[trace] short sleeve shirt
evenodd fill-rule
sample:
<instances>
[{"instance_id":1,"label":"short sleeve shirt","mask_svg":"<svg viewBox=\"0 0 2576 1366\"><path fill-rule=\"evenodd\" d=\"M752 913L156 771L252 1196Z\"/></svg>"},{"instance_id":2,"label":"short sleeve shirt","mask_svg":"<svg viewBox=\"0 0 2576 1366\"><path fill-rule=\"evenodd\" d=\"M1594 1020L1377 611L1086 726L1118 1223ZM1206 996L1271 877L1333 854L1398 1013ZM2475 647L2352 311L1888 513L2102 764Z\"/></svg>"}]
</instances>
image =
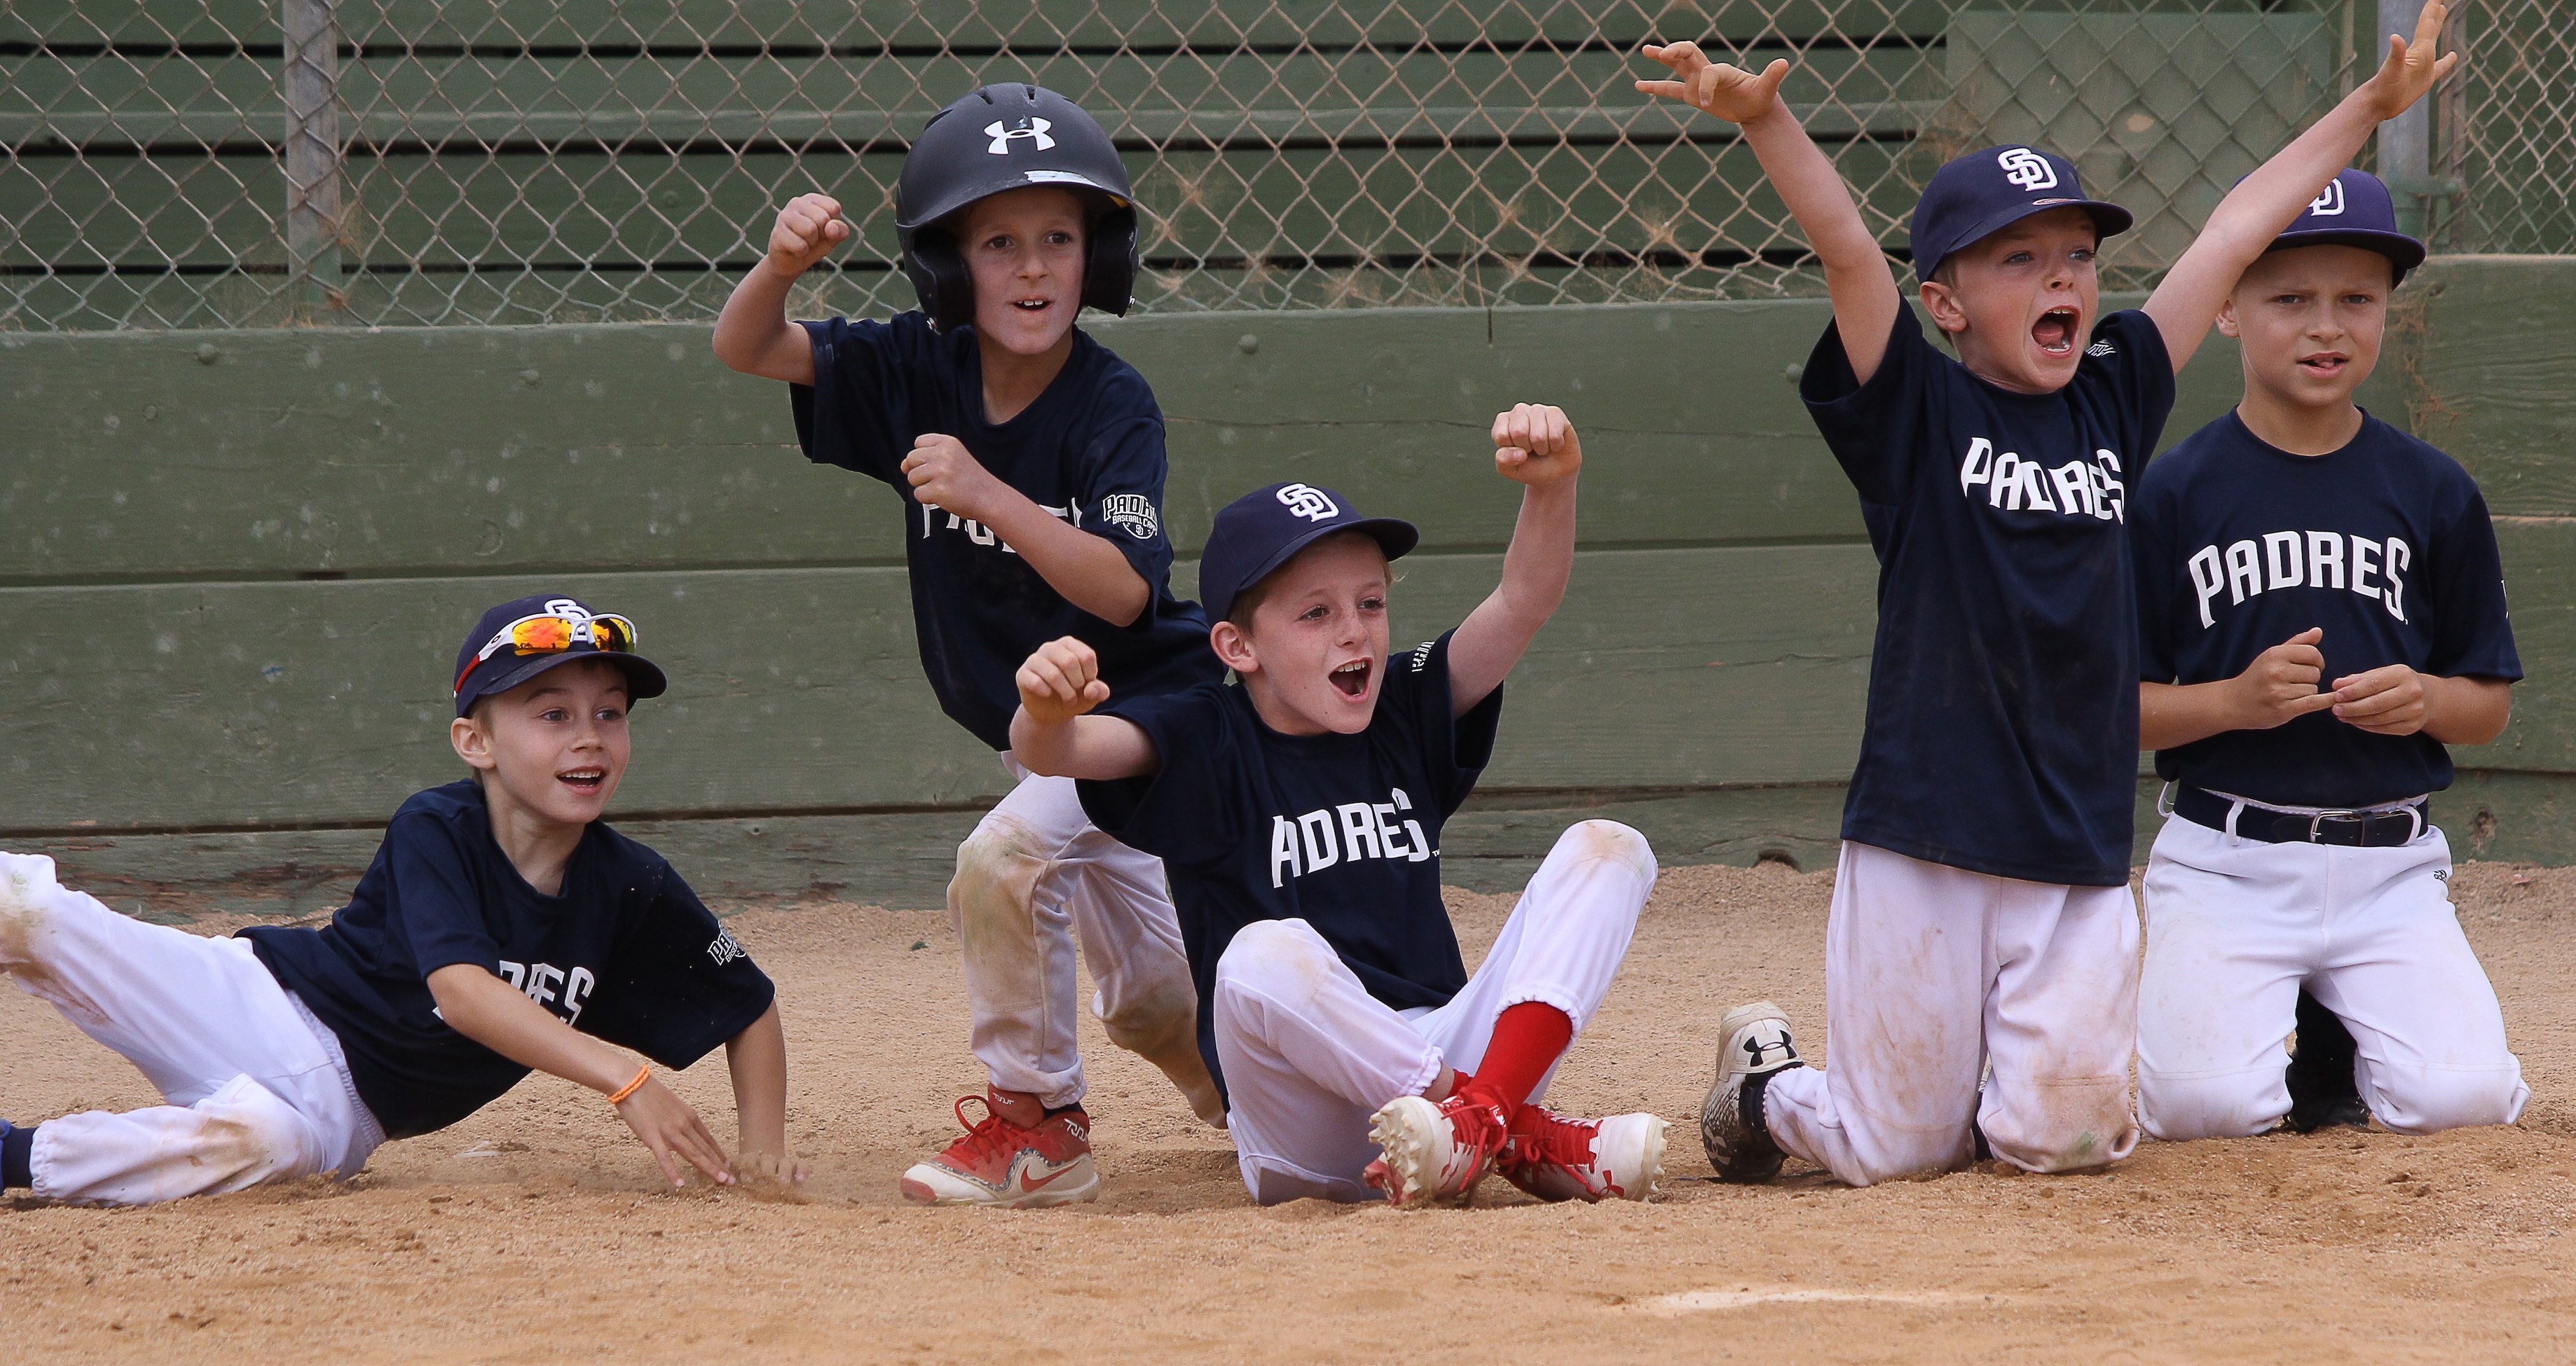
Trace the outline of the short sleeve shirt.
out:
<instances>
[{"instance_id":1,"label":"short sleeve shirt","mask_svg":"<svg viewBox=\"0 0 2576 1366\"><path fill-rule=\"evenodd\" d=\"M1008 749L1017 670L1039 644L1070 634L1095 647L1104 679L1123 694L1164 691L1220 676L1202 611L1169 591L1172 548L1161 514L1167 465L1162 414L1143 376L1077 328L1068 362L1036 402L1004 424L985 421L978 346L971 328L938 334L918 311L885 321L809 321L816 383L790 389L800 442L808 457L885 481L902 500L911 596L920 658L943 711L995 750ZM1116 627L1072 605L990 528L917 501L901 469L918 436L952 435L991 473L1057 517L1115 546L1152 591L1148 608L1135 623Z\"/></svg>"},{"instance_id":2,"label":"short sleeve shirt","mask_svg":"<svg viewBox=\"0 0 2576 1366\"><path fill-rule=\"evenodd\" d=\"M241 930L267 968L338 1037L360 1095L389 1137L415 1136L451 1125L504 1093L531 1070L454 1031L439 1017L426 978L443 967L469 963L496 974L577 1030L636 1051L673 1070L685 1068L759 1019L775 998L771 982L661 856L594 821L569 860L558 895L541 895L521 877L494 840L482 791L475 782L462 781L416 794L399 809L350 903L320 929L261 926Z\"/></svg>"},{"instance_id":3,"label":"short sleeve shirt","mask_svg":"<svg viewBox=\"0 0 2576 1366\"><path fill-rule=\"evenodd\" d=\"M2056 884L2111 886L2125 882L2131 859L2136 762L2135 613L2125 534L2127 487L2153 451L2175 394L2170 358L2154 321L2135 311L2102 318L2066 388L2040 396L2012 393L1981 380L1929 341L1911 309L1899 308L1885 357L1866 385L1857 382L1837 330L1830 326L1804 369L1800 393L1856 491L1879 566L1878 613L1862 752L1847 798L1842 837L1924 860L1993 875Z\"/></svg>"},{"instance_id":4,"label":"short sleeve shirt","mask_svg":"<svg viewBox=\"0 0 2576 1366\"><path fill-rule=\"evenodd\" d=\"M2324 456L2298 456L2262 442L2232 410L2176 446L2138 483L2132 534L2140 616L2140 677L2147 682L2193 684L2236 677L2267 649L2311 628L2322 628L2323 688L2339 677L2397 663L2437 676L2521 677L2495 536L2484 500L2469 474L2443 452L2367 415L2351 443ZM2350 808L2406 799L2448 787L2454 772L2447 749L2428 735L2375 736L2318 711L2266 730L2227 731L2156 755L2159 776L2203 789L2280 806Z\"/></svg>"},{"instance_id":5,"label":"short sleeve shirt","mask_svg":"<svg viewBox=\"0 0 2576 1366\"><path fill-rule=\"evenodd\" d=\"M1239 929L1259 920L1302 918L1329 943L1373 997L1396 1009L1444 1005L1468 977L1441 894L1438 855L1444 822L1466 798L1490 756L1500 712L1500 689L1463 715L1452 715L1446 635L1391 660L1371 724L1357 735L1286 736L1263 724L1242 687L1211 683L1160 696L1114 699L1102 709L1144 729L1161 757L1156 773L1135 779L1077 784L1087 815L1109 834L1164 861L1200 1001L1199 1046L1213 1074L1219 1072L1211 1010L1217 963Z\"/></svg>"}]
</instances>

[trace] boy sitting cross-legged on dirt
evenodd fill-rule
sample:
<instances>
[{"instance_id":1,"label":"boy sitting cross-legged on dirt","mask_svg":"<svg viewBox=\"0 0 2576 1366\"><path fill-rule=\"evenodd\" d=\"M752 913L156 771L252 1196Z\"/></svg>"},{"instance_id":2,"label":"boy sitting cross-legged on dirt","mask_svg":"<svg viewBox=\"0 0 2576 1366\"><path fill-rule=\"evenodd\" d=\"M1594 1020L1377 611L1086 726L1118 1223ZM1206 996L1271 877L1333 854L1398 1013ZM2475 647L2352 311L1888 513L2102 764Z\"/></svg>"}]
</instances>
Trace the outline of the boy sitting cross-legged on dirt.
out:
<instances>
[{"instance_id":1,"label":"boy sitting cross-legged on dirt","mask_svg":"<svg viewBox=\"0 0 2576 1366\"><path fill-rule=\"evenodd\" d=\"M1520 405L1494 422L1497 468L1527 486L1499 587L1454 631L1396 657L1388 651L1388 563L1418 542L1411 524L1361 517L1329 490L1291 482L1238 498L1216 517L1200 573L1214 651L1241 682L1113 698L1088 647L1070 638L1042 646L1019 672L1013 750L1032 771L1075 776L1085 808L1103 829L1165 860L1200 1000L1198 1045L1224 1088L1244 1180L1256 1201L1366 1199L1372 1187L1396 1204L1463 1201L1490 1168L1542 1199L1647 1198L1659 1178L1665 1122L1643 1113L1590 1121L1561 1118L1536 1104L1564 1051L1606 994L1656 875L1647 841L1628 827L1597 819L1576 824L1554 846L1475 975L1467 975L1440 895L1438 849L1443 822L1465 798L1492 751L1503 680L1560 601L1572 566L1579 442L1558 409Z\"/></svg>"},{"instance_id":2,"label":"boy sitting cross-legged on dirt","mask_svg":"<svg viewBox=\"0 0 2576 1366\"><path fill-rule=\"evenodd\" d=\"M1956 346L1955 360L1928 340L1840 177L1778 96L1785 60L1758 75L1706 60L1692 43L1646 49L1676 77L1636 84L1737 124L1822 260L1835 318L1804 367L1800 393L1859 497L1882 575L1863 747L1848 795L1825 949L1831 1068L1804 1069L1780 1010L1754 1002L1724 1016L1716 1075L1703 1110L1703 1142L1722 1177L1766 1180L1791 1153L1856 1186L1963 1165L1981 1148L2026 1171L2095 1168L2126 1157L2138 1139L2128 1079L2137 1026L2138 920L2128 889L2135 798L2136 624L2123 495L2156 447L2180 371L2238 279L2385 120L2413 105L2453 63L2433 51L2445 11L2427 4L2413 46L2394 38L2384 68L2229 193L2141 310L2099 317L2095 249L2131 215L2084 196L2071 163L2033 147L1993 147L1952 160L1928 181L1909 231L1923 309Z\"/></svg>"},{"instance_id":3,"label":"boy sitting cross-legged on dirt","mask_svg":"<svg viewBox=\"0 0 2576 1366\"><path fill-rule=\"evenodd\" d=\"M0 1185L72 1202L141 1205L320 1173L353 1176L383 1141L429 1133L463 1119L538 1069L602 1092L676 1186L686 1165L725 1185L737 1171L695 1112L613 1043L682 1069L722 1043L733 1078L744 1170L793 1183L804 1176L785 1139L786 1052L772 984L662 858L599 821L629 762L629 706L665 691L663 672L634 653L633 624L565 597L536 596L488 610L459 651L451 742L475 776L416 794L399 808L351 901L320 929L261 925L218 939L133 920L57 883L52 859L0 853L0 971L143 1072L167 1103L126 1113L84 1112L21 1128L0 1122Z\"/></svg>"}]
</instances>

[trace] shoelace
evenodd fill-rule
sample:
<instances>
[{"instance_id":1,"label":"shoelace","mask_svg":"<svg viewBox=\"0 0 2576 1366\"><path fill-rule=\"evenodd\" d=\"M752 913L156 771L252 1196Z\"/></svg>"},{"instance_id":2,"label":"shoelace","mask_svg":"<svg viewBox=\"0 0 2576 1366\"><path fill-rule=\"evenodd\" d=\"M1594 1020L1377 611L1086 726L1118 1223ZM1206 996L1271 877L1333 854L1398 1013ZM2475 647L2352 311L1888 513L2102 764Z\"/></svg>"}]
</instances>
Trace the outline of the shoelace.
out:
<instances>
[{"instance_id":1,"label":"shoelace","mask_svg":"<svg viewBox=\"0 0 2576 1366\"><path fill-rule=\"evenodd\" d=\"M1013 1124L997 1113L986 1096L968 1095L957 1099L954 1109L957 1120L967 1131L966 1136L950 1146L952 1150L972 1160L1017 1148L1020 1136L1032 1132ZM971 1101L986 1109L986 1117L980 1122L968 1122L963 1107Z\"/></svg>"},{"instance_id":2,"label":"shoelace","mask_svg":"<svg viewBox=\"0 0 2576 1366\"><path fill-rule=\"evenodd\" d=\"M1571 1169L1587 1168L1595 1159L1594 1146L1595 1128L1592 1124L1574 1121L1543 1111L1537 1128L1526 1134L1514 1136L1504 1158L1518 1168L1550 1163Z\"/></svg>"}]
</instances>

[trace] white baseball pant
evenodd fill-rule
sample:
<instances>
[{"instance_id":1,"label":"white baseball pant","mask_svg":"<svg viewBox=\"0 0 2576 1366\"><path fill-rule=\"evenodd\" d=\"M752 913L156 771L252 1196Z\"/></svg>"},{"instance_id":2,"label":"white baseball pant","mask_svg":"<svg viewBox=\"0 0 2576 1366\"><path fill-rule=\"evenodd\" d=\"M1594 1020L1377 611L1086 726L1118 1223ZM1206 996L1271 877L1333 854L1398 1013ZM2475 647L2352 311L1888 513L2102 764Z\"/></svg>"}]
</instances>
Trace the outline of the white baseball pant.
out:
<instances>
[{"instance_id":1,"label":"white baseball pant","mask_svg":"<svg viewBox=\"0 0 2576 1366\"><path fill-rule=\"evenodd\" d=\"M1077 1049L1076 939L1097 988L1091 1006L1114 1042L1153 1061L1176 1079L1196 1078L1212 1099L1213 1087L1196 1052L1196 994L1161 861L1118 841L1090 824L1070 778L1033 776L1004 755L1017 784L961 844L948 898L952 924L960 934L971 1015L970 1044L998 1089L1035 1094L1049 1108L1077 1104L1087 1089Z\"/></svg>"},{"instance_id":2,"label":"white baseball pant","mask_svg":"<svg viewBox=\"0 0 2576 1366\"><path fill-rule=\"evenodd\" d=\"M337 1040L264 966L244 939L202 937L120 916L90 896L58 886L51 858L0 853L0 964L20 989L54 1006L71 1024L136 1065L168 1104L119 1114L95 1110L42 1121L31 1152L34 1195L83 1203L143 1205L323 1172L354 1176L385 1136L358 1096Z\"/></svg>"},{"instance_id":3,"label":"white baseball pant","mask_svg":"<svg viewBox=\"0 0 2576 1366\"><path fill-rule=\"evenodd\" d=\"M1856 1186L1959 1167L1971 1160L1978 1130L1997 1158L2034 1173L2089 1168L2124 1159L2139 1140L2128 1084L2137 1008L2139 922L2128 889L2034 883L1952 868L1846 840L1842 846L1829 914L1826 960L1829 1065L1774 1073L1763 1097L1768 1128L1783 1149Z\"/></svg>"},{"instance_id":4,"label":"white baseball pant","mask_svg":"<svg viewBox=\"0 0 2576 1366\"><path fill-rule=\"evenodd\" d=\"M2458 923L2448 897L2451 851L2437 828L2400 847L2358 848L2245 840L2176 816L2167 819L2152 849L2144 885L2146 938L2139 1021L2140 1110L2147 1133L2162 1140L2258 1134L2276 1125L2291 1108L2283 1073L2301 985L2345 1022L2357 1048L2356 1079L2364 1103L2381 1125L2406 1134L2516 1121L2530 1094L2508 1047L2498 999Z\"/></svg>"},{"instance_id":5,"label":"white baseball pant","mask_svg":"<svg viewBox=\"0 0 2576 1366\"><path fill-rule=\"evenodd\" d=\"M1438 1079L1444 1064L1470 1073L1479 1065L1499 1014L1517 1003L1540 1002L1566 1012L1577 1036L1608 992L1655 880L1657 867L1645 837L1622 824L1594 819L1569 828L1542 863L1482 963L1459 994L1443 1006L1399 1011L1373 998L1320 934L1301 918L1260 922L1239 930L1218 963L1213 1005L1216 1048L1231 1098L1230 1125L1246 1187L1260 1205L1313 1196L1345 1202L1383 1198L1363 1184L1363 1169L1380 1154L1368 1136L1374 1111L1401 1095L1419 1094ZM1526 1100L1541 1099L1555 1070L1552 1066Z\"/></svg>"}]
</instances>

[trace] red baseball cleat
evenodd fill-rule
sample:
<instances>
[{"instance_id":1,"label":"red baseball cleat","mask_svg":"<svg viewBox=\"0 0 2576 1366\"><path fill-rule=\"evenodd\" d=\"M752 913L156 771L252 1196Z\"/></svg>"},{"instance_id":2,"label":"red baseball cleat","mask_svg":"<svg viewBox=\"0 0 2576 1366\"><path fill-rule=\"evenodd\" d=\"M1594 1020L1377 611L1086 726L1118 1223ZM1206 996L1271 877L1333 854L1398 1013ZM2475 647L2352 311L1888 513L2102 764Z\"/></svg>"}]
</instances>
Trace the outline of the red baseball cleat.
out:
<instances>
[{"instance_id":1,"label":"red baseball cleat","mask_svg":"<svg viewBox=\"0 0 2576 1366\"><path fill-rule=\"evenodd\" d=\"M1655 1194L1661 1177L1667 1122L1648 1113L1631 1113L1595 1120L1567 1118L1532 1105L1524 1112L1537 1116L1536 1128L1516 1135L1497 1159L1496 1170L1519 1189L1547 1201L1624 1199L1642 1201Z\"/></svg>"},{"instance_id":2,"label":"red baseball cleat","mask_svg":"<svg viewBox=\"0 0 2576 1366\"><path fill-rule=\"evenodd\" d=\"M1051 1116L1032 1129L1006 1121L986 1096L967 1096L956 1102L957 1119L968 1131L937 1156L908 1168L899 1185L904 1196L915 1203L1003 1208L1037 1208L1093 1200L1101 1187L1091 1158L1086 1111L1076 1107ZM963 1112L968 1100L984 1104L987 1118L970 1125Z\"/></svg>"},{"instance_id":3,"label":"red baseball cleat","mask_svg":"<svg viewBox=\"0 0 2576 1366\"><path fill-rule=\"evenodd\" d=\"M1508 1141L1505 1114L1498 1108L1454 1095L1437 1103L1418 1096L1402 1096L1380 1108L1372 1118L1370 1138L1384 1149L1381 1159L1370 1164L1363 1175L1367 1184L1386 1193L1390 1204L1401 1207L1432 1203L1465 1203Z\"/></svg>"}]
</instances>

